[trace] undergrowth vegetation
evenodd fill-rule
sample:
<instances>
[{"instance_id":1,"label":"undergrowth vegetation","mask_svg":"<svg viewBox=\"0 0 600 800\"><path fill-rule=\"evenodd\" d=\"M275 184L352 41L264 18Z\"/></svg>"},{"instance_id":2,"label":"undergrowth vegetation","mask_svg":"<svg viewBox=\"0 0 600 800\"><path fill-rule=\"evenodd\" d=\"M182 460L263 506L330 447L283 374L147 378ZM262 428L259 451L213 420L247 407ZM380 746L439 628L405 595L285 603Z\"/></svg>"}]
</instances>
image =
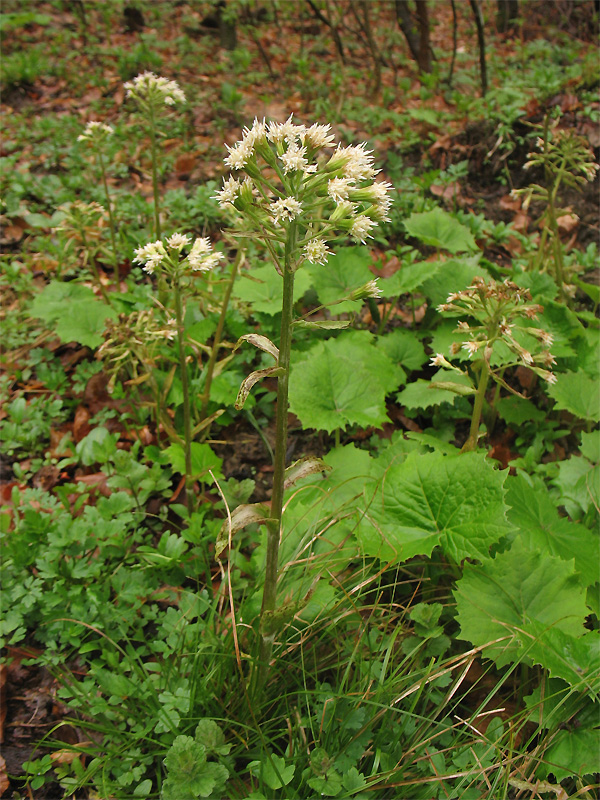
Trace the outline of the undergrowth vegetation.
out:
<instances>
[{"instance_id":1,"label":"undergrowth vegetation","mask_svg":"<svg viewBox=\"0 0 600 800\"><path fill-rule=\"evenodd\" d=\"M410 64L392 2L336 2L71 4L39 3L31 11L7 0L0 21L7 38L2 68L6 133L2 151L2 337L0 434L3 648L0 789L20 798L240 798L584 798L598 796L600 434L597 203L599 120L597 51L567 30L579 23L568 12L541 31L538 3L522 8L515 36L494 33L493 4L484 2L487 72L482 74L470 4L438 4L429 11L435 64Z\"/></svg>"}]
</instances>

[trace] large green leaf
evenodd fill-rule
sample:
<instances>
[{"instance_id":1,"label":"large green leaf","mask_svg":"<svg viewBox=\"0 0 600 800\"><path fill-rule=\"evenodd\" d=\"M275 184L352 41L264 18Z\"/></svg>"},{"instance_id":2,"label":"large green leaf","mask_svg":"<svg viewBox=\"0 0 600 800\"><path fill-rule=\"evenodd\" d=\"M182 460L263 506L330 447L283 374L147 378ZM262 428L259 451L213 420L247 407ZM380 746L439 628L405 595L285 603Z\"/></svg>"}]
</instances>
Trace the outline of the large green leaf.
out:
<instances>
[{"instance_id":1,"label":"large green leaf","mask_svg":"<svg viewBox=\"0 0 600 800\"><path fill-rule=\"evenodd\" d=\"M380 426L388 420L385 405L385 396L399 385L402 379L400 371L382 351L374 347L373 336L366 331L353 331L342 334L337 338L319 342L302 354L302 358L292 366L289 391L291 411L297 415L305 427L321 429L331 432L337 429L345 429L347 425Z\"/></svg>"},{"instance_id":2,"label":"large green leaf","mask_svg":"<svg viewBox=\"0 0 600 800\"><path fill-rule=\"evenodd\" d=\"M52 325L54 333L64 342L74 341L91 348L97 348L102 342L106 319L116 319L117 313L112 307L97 299L92 290L87 287L72 282L66 283L52 280L34 300L30 307L30 313Z\"/></svg>"},{"instance_id":3,"label":"large green leaf","mask_svg":"<svg viewBox=\"0 0 600 800\"><path fill-rule=\"evenodd\" d=\"M380 347L393 362L399 364L404 370L409 371L420 369L427 359L423 345L415 336L413 331L398 328L379 338L377 346Z\"/></svg>"},{"instance_id":4,"label":"large green leaf","mask_svg":"<svg viewBox=\"0 0 600 800\"><path fill-rule=\"evenodd\" d=\"M312 283L321 304L326 305L336 303L330 311L335 315L360 309L362 301L346 301L341 303L337 302L373 279L373 275L369 269L369 265L372 261L368 247L363 246L342 248L336 254L329 257L326 265L309 265L305 268L312 279Z\"/></svg>"},{"instance_id":5,"label":"large green leaf","mask_svg":"<svg viewBox=\"0 0 600 800\"><path fill-rule=\"evenodd\" d=\"M593 585L599 579L598 568L600 561L600 538L582 526L560 517L549 493L543 485L531 486L523 476L510 477L506 484L507 492L506 501L511 507L508 512L508 519L516 528L516 536L530 549L548 553L566 561L575 560L575 568L581 575L583 586Z\"/></svg>"},{"instance_id":6,"label":"large green leaf","mask_svg":"<svg viewBox=\"0 0 600 800\"><path fill-rule=\"evenodd\" d=\"M423 261L403 266L391 276L380 281L380 286L384 297L395 297L403 294L410 293L421 286L427 281L435 277L442 267L444 262L438 260L433 262Z\"/></svg>"},{"instance_id":7,"label":"large green leaf","mask_svg":"<svg viewBox=\"0 0 600 800\"><path fill-rule=\"evenodd\" d=\"M436 372L431 381L420 379L407 385L397 396L398 403L409 409L424 409L443 403L453 404L463 389L466 393L473 388L472 383L468 376L450 369L441 369ZM454 392L448 387L454 385Z\"/></svg>"},{"instance_id":8,"label":"large green leaf","mask_svg":"<svg viewBox=\"0 0 600 800\"><path fill-rule=\"evenodd\" d=\"M250 304L253 311L270 315L274 315L281 311L283 296L283 282L281 277L272 266L268 265L253 269L248 275L242 275L234 284L234 296ZM294 289L294 300L298 301L310 286L310 277L305 270L300 270L295 274Z\"/></svg>"},{"instance_id":9,"label":"large green leaf","mask_svg":"<svg viewBox=\"0 0 600 800\"><path fill-rule=\"evenodd\" d=\"M522 633L524 649L529 659L547 669L552 677L560 678L579 691L594 694L600 689L600 634L596 631L586 631L585 635L578 637L556 627L550 627L546 624L531 619L526 629Z\"/></svg>"},{"instance_id":10,"label":"large green leaf","mask_svg":"<svg viewBox=\"0 0 600 800\"><path fill-rule=\"evenodd\" d=\"M547 660L540 646L534 659L530 653L537 640L543 642L547 630L554 628L572 638L584 634L583 623L588 612L585 601L585 592L575 572L574 564L538 551L531 551L517 538L509 550L478 565L467 564L462 578L458 581L455 595L457 606L457 617L461 627L460 637L477 646L487 645L483 652L500 666L525 659L534 660L546 667Z\"/></svg>"},{"instance_id":11,"label":"large green leaf","mask_svg":"<svg viewBox=\"0 0 600 800\"><path fill-rule=\"evenodd\" d=\"M544 752L543 759L538 769L538 773L542 778L552 774L558 782L572 776L582 779L586 775L590 775L600 772L600 729L575 729L560 730L553 739L551 744Z\"/></svg>"},{"instance_id":12,"label":"large green leaf","mask_svg":"<svg viewBox=\"0 0 600 800\"><path fill-rule=\"evenodd\" d=\"M547 387L547 392L555 401L556 408L568 411L581 419L596 421L600 421L600 383L596 380L590 378L582 372L567 372L556 375L556 383Z\"/></svg>"},{"instance_id":13,"label":"large green leaf","mask_svg":"<svg viewBox=\"0 0 600 800\"><path fill-rule=\"evenodd\" d=\"M470 257L455 258L444 261L441 268L434 276L423 283L422 291L430 300L432 305L436 306L446 302L447 298L450 293L462 291L470 285L477 275L487 279L490 275L480 263L480 254Z\"/></svg>"},{"instance_id":14,"label":"large green leaf","mask_svg":"<svg viewBox=\"0 0 600 800\"><path fill-rule=\"evenodd\" d=\"M417 238L428 245L454 253L473 251L477 250L477 245L470 230L447 212L438 207L431 211L420 213L414 213L403 223L409 235Z\"/></svg>"},{"instance_id":15,"label":"large green leaf","mask_svg":"<svg viewBox=\"0 0 600 800\"><path fill-rule=\"evenodd\" d=\"M564 506L570 517L576 520L581 519L595 504L596 508L600 507L600 468L598 464L594 465L586 458L582 456L570 456L572 457L558 464L558 475L554 478L553 482L560 492L560 504Z\"/></svg>"},{"instance_id":16,"label":"large green leaf","mask_svg":"<svg viewBox=\"0 0 600 800\"><path fill-rule=\"evenodd\" d=\"M385 561L402 561L416 555L429 555L436 545L440 545L446 553L457 562L467 558L486 558L489 553L489 546L511 531L506 519L503 486L507 474L494 469L490 461L477 453L448 456L438 453L421 454L412 452L401 464L391 463L381 479L367 484L365 491L370 504L357 534L364 554L378 557Z\"/></svg>"}]
</instances>

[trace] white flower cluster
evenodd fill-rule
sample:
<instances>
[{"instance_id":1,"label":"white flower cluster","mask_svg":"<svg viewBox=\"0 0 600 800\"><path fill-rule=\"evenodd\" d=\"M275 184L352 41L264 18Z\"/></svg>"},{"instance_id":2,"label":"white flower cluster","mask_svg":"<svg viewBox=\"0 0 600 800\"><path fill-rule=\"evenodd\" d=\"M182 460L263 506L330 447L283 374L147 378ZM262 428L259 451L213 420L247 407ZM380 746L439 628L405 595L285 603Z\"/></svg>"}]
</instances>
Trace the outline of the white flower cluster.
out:
<instances>
[{"instance_id":1,"label":"white flower cluster","mask_svg":"<svg viewBox=\"0 0 600 800\"><path fill-rule=\"evenodd\" d=\"M88 141L91 143L98 143L114 133L113 127L105 123L98 121L89 121L86 126L82 134L77 137L77 141Z\"/></svg>"},{"instance_id":2,"label":"white flower cluster","mask_svg":"<svg viewBox=\"0 0 600 800\"><path fill-rule=\"evenodd\" d=\"M224 254L213 250L209 238L197 238L194 242L188 255L180 261L179 256L184 248L188 247L191 242L191 237L185 234L175 233L166 239L167 249L161 239L136 249L133 261L143 264L143 269L150 274L154 273L158 267L169 268L182 268L189 267L192 272L206 272L211 270L224 258Z\"/></svg>"},{"instance_id":3,"label":"white flower cluster","mask_svg":"<svg viewBox=\"0 0 600 800\"><path fill-rule=\"evenodd\" d=\"M126 91L126 96L131 97L141 102L154 103L158 101L168 106L172 106L178 103L183 103L187 100L183 91L176 82L156 75L153 72L147 71L140 74L131 81L124 84Z\"/></svg>"},{"instance_id":4,"label":"white flower cluster","mask_svg":"<svg viewBox=\"0 0 600 800\"><path fill-rule=\"evenodd\" d=\"M135 250L135 257L133 261L144 265L143 269L150 274L154 273L157 267L161 265L167 257L167 252L161 240L157 240Z\"/></svg>"},{"instance_id":5,"label":"white flower cluster","mask_svg":"<svg viewBox=\"0 0 600 800\"><path fill-rule=\"evenodd\" d=\"M188 263L193 271L199 271L206 272L212 269L224 258L224 254L218 251L213 251L209 238L197 238L192 247L187 259Z\"/></svg>"},{"instance_id":6,"label":"white flower cluster","mask_svg":"<svg viewBox=\"0 0 600 800\"><path fill-rule=\"evenodd\" d=\"M372 154L365 144L343 147L339 145L329 154L318 152L325 148L334 148L335 141L328 125L311 125L295 124L291 115L284 123L255 120L251 127L243 129L242 139L232 146L226 145L228 152L224 162L230 169L247 173L243 181L231 176L224 178L223 187L216 196L220 206L248 213L277 241L285 241L285 225L296 220L299 226L298 240L304 258L316 264L325 264L329 253L327 241L349 234L355 241L365 243L376 225L389 219L391 183L373 182L377 173Z\"/></svg>"}]
</instances>

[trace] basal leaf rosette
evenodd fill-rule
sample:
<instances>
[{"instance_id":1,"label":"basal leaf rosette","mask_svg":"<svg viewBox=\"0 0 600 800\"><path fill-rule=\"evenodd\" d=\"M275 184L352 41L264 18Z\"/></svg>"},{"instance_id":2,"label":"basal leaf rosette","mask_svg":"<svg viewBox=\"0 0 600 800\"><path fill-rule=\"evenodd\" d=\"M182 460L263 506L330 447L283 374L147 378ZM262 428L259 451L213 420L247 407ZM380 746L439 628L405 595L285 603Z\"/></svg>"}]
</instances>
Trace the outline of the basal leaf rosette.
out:
<instances>
[{"instance_id":1,"label":"basal leaf rosette","mask_svg":"<svg viewBox=\"0 0 600 800\"><path fill-rule=\"evenodd\" d=\"M357 242L365 243L378 223L388 220L390 184L373 181L378 172L374 169L372 152L363 144L337 148L331 153L335 141L328 125L312 125L294 124L291 117L284 123L255 120L251 128L244 128L242 139L228 149L225 164L238 174L225 179L217 198L222 208L234 208L260 232L277 264L281 253L281 246L290 246L288 234L290 223L294 222L296 230L290 253L296 269L304 259L317 264L326 264L330 251L328 245L331 241L349 236Z\"/></svg>"}]
</instances>

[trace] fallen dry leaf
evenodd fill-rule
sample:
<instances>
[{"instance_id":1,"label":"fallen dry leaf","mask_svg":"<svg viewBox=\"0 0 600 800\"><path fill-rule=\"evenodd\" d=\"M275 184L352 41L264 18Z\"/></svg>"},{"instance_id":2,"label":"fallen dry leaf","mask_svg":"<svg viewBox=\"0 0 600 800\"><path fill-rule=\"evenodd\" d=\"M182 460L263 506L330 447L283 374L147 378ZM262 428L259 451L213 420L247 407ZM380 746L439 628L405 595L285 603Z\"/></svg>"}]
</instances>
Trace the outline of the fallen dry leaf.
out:
<instances>
[{"instance_id":1,"label":"fallen dry leaf","mask_svg":"<svg viewBox=\"0 0 600 800\"><path fill-rule=\"evenodd\" d=\"M4 758L0 755L0 796L4 795L4 794L10 786L10 781L7 774L6 769L6 764Z\"/></svg>"},{"instance_id":2,"label":"fallen dry leaf","mask_svg":"<svg viewBox=\"0 0 600 800\"><path fill-rule=\"evenodd\" d=\"M499 207L503 210L518 212L521 208L521 199L518 197L513 197L509 194L506 194L499 199Z\"/></svg>"},{"instance_id":3,"label":"fallen dry leaf","mask_svg":"<svg viewBox=\"0 0 600 800\"><path fill-rule=\"evenodd\" d=\"M561 234L570 234L579 226L579 217L574 213L568 213L557 217L556 221Z\"/></svg>"}]
</instances>

